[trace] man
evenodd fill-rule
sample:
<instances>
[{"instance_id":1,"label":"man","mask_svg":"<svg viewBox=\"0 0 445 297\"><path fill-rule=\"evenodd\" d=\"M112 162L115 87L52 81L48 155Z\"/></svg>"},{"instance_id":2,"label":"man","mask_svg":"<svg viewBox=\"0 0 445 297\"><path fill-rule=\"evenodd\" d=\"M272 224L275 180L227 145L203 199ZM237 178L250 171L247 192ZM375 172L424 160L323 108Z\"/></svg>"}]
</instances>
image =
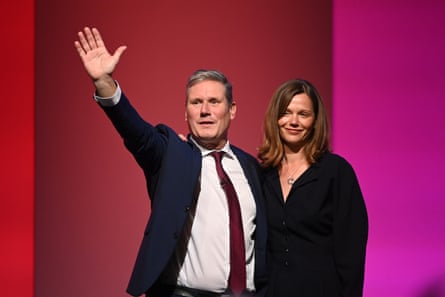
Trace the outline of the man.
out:
<instances>
[{"instance_id":1,"label":"man","mask_svg":"<svg viewBox=\"0 0 445 297\"><path fill-rule=\"evenodd\" d=\"M236 105L232 98L232 86L221 72L209 70L200 70L191 75L187 85L185 114L190 133L185 142L171 129L164 125L154 126L144 121L131 105L118 84L112 79L111 75L126 47L121 45L112 56L107 50L97 29L86 28L78 34L79 40L74 43L87 72L96 87L95 97L123 139L126 147L133 155L144 172L147 182L147 188L152 204L152 210L128 287L127 292L135 297L145 293L148 297L173 296L249 296L262 294L266 277L265 265L266 227L263 199L257 161L251 156L228 143L228 132L231 120L236 116ZM236 228L232 220L236 216L243 225ZM239 208L241 213L233 215L231 210ZM230 246L237 243L237 247Z\"/></svg>"}]
</instances>

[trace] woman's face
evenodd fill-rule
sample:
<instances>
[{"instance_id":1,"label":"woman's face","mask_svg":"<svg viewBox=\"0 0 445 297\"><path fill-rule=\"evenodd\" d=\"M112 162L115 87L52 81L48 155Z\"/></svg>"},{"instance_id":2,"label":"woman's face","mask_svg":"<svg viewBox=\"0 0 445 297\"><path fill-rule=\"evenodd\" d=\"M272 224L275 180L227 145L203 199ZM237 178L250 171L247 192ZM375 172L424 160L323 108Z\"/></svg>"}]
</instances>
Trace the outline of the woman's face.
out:
<instances>
[{"instance_id":1,"label":"woman's face","mask_svg":"<svg viewBox=\"0 0 445 297\"><path fill-rule=\"evenodd\" d=\"M302 93L294 96L291 100L284 114L282 114L278 121L280 136L285 146L289 148L295 147L296 148L301 145L303 137L308 133L309 133L313 126L315 121L315 116L312 102L307 94Z\"/></svg>"}]
</instances>

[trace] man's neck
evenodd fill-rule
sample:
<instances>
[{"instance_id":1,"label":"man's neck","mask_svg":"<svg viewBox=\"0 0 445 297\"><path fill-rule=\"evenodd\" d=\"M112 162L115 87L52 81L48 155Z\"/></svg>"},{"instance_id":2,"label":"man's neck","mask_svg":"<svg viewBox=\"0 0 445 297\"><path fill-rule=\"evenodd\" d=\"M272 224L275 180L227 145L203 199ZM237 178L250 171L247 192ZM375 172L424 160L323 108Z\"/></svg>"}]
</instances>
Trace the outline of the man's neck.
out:
<instances>
[{"instance_id":1,"label":"man's neck","mask_svg":"<svg viewBox=\"0 0 445 297\"><path fill-rule=\"evenodd\" d=\"M212 150L220 150L224 148L224 147L228 142L227 138L223 141L218 142L220 143L206 142L201 141L203 140L199 140L192 135L190 135L190 139L200 148L202 149L214 151Z\"/></svg>"}]
</instances>

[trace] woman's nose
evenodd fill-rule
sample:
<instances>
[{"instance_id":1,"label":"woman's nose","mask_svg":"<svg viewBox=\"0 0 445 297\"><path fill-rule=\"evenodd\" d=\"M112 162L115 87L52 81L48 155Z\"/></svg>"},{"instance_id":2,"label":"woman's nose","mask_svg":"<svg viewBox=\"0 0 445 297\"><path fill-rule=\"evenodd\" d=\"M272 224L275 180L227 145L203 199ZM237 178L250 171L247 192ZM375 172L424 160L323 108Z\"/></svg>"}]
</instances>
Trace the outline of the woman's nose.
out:
<instances>
[{"instance_id":1,"label":"woman's nose","mask_svg":"<svg viewBox=\"0 0 445 297\"><path fill-rule=\"evenodd\" d=\"M299 121L298 120L298 115L296 114L292 114L289 119L289 123L292 125L298 125Z\"/></svg>"}]
</instances>

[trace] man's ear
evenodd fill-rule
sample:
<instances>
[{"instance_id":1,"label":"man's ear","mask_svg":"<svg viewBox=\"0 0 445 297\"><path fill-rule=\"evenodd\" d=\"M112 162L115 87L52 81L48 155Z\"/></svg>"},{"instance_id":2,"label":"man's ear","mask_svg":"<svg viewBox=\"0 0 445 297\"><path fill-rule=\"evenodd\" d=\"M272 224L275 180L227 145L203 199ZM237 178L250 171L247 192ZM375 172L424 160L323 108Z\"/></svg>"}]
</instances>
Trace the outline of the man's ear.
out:
<instances>
[{"instance_id":1,"label":"man's ear","mask_svg":"<svg viewBox=\"0 0 445 297\"><path fill-rule=\"evenodd\" d=\"M235 101L233 101L230 108L229 113L230 111L230 117L232 121L235 118L237 109L237 106Z\"/></svg>"}]
</instances>

